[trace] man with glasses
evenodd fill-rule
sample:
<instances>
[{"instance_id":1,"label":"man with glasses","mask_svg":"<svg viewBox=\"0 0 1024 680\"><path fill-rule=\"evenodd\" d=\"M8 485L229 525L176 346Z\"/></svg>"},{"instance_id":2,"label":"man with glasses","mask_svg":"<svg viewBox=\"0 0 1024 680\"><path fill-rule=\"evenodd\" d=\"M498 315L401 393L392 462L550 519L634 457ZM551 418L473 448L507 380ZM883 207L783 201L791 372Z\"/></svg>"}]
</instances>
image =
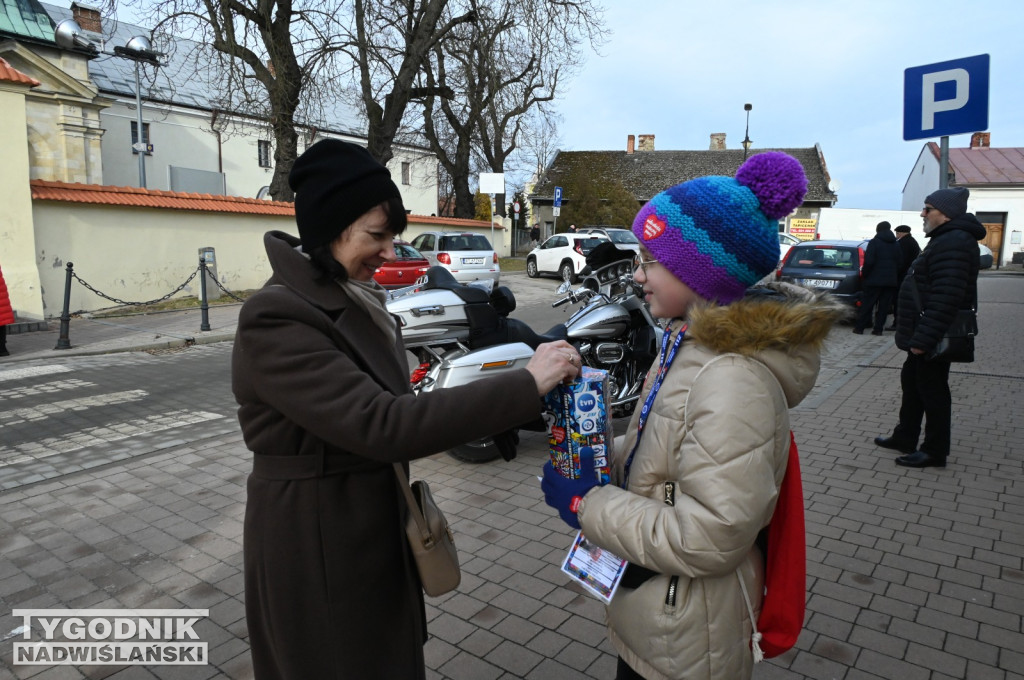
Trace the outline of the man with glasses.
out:
<instances>
[{"instance_id":1,"label":"man with glasses","mask_svg":"<svg viewBox=\"0 0 1024 680\"><path fill-rule=\"evenodd\" d=\"M900 290L896 326L895 345L908 352L901 373L902 400L898 423L890 437L875 437L875 445L904 453L895 460L897 465L908 467L945 467L950 448L951 398L948 380L950 365L948 361L928 358L960 310L976 306L979 263L978 241L985 237L986 229L973 214L967 212L968 189L958 187L935 191L927 197L922 212L925 236L931 242L913 263ZM924 440L917 447L924 419Z\"/></svg>"}]
</instances>

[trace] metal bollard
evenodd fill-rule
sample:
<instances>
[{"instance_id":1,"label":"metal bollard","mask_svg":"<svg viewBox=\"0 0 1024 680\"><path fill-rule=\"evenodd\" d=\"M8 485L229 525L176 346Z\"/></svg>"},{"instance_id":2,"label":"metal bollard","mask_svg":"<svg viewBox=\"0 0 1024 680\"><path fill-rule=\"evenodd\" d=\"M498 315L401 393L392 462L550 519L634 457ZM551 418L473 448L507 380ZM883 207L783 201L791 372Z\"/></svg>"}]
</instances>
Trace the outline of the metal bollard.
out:
<instances>
[{"instance_id":1,"label":"metal bollard","mask_svg":"<svg viewBox=\"0 0 1024 680\"><path fill-rule=\"evenodd\" d=\"M69 337L70 313L70 293L73 269L73 262L68 262L66 266L66 276L63 307L62 314L60 318L60 334L54 350L71 349Z\"/></svg>"},{"instance_id":2,"label":"metal bollard","mask_svg":"<svg viewBox=\"0 0 1024 680\"><path fill-rule=\"evenodd\" d=\"M200 331L210 331L211 327L209 323L209 317L207 296L206 273L206 263L204 257L201 256L199 260L200 264L200 278L201 302L200 306L201 312L201 322Z\"/></svg>"}]
</instances>

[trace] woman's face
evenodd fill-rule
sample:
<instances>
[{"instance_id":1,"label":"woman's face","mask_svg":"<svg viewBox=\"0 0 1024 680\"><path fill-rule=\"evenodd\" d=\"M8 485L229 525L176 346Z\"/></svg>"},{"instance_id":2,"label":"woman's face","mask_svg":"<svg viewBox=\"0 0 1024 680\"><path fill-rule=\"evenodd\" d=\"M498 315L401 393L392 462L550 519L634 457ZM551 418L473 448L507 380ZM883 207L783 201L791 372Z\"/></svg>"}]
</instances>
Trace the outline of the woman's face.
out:
<instances>
[{"instance_id":1,"label":"woman's face","mask_svg":"<svg viewBox=\"0 0 1024 680\"><path fill-rule=\"evenodd\" d=\"M657 318L684 318L691 303L701 299L691 288L679 280L667 269L655 260L649 251L642 247L640 264L633 273L634 280L642 286L645 301L649 303L651 315Z\"/></svg>"},{"instance_id":2,"label":"woman's face","mask_svg":"<svg viewBox=\"0 0 1024 680\"><path fill-rule=\"evenodd\" d=\"M393 245L394 234L390 227L390 222L388 214L382 204L371 209L358 218L337 238L330 245L332 255L346 270L351 279L359 281L370 281L377 268L386 261L393 261L396 257Z\"/></svg>"}]
</instances>

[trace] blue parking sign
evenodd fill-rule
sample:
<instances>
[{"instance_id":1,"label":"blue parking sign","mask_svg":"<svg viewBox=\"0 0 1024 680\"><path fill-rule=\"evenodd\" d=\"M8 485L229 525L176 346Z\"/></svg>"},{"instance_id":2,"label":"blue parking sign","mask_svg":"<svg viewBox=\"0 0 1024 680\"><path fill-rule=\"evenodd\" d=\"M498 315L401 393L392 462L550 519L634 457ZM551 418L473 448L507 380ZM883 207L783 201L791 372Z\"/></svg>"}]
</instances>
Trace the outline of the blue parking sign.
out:
<instances>
[{"instance_id":1,"label":"blue parking sign","mask_svg":"<svg viewBox=\"0 0 1024 680\"><path fill-rule=\"evenodd\" d=\"M562 187L556 186L554 189L554 196L553 207L561 207L562 201Z\"/></svg>"},{"instance_id":2,"label":"blue parking sign","mask_svg":"<svg viewBox=\"0 0 1024 680\"><path fill-rule=\"evenodd\" d=\"M975 56L906 69L904 73L904 140L931 138L982 131L988 128L989 71L990 59L988 54Z\"/></svg>"}]
</instances>

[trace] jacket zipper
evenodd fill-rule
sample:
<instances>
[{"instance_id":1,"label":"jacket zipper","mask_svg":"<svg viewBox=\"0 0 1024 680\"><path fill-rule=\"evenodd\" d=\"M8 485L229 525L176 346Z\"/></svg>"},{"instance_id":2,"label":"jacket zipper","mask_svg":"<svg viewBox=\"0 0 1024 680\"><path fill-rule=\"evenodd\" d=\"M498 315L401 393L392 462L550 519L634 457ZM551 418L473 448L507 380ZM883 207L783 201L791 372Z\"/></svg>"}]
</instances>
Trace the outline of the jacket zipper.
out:
<instances>
[{"instance_id":1,"label":"jacket zipper","mask_svg":"<svg viewBox=\"0 0 1024 680\"><path fill-rule=\"evenodd\" d=\"M665 602L666 607L671 608L675 608L677 586L679 577L675 575L670 577ZM674 506L675 486L675 482L666 482L664 485L664 502L669 506Z\"/></svg>"}]
</instances>

